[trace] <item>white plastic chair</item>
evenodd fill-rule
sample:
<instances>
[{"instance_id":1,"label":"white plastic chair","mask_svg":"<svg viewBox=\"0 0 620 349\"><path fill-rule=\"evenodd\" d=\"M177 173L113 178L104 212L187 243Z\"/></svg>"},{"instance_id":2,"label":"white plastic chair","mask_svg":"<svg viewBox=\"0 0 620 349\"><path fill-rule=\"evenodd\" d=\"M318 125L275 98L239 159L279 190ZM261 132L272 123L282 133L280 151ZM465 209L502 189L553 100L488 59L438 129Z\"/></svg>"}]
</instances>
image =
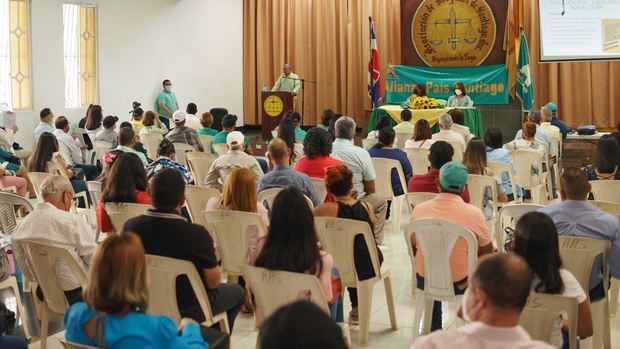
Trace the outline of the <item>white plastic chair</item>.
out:
<instances>
[{"instance_id":1,"label":"white plastic chair","mask_svg":"<svg viewBox=\"0 0 620 349\"><path fill-rule=\"evenodd\" d=\"M199 139L201 142L203 146L204 151L207 153L212 154L211 149L211 144L214 137L215 136L207 135L199 135Z\"/></svg>"},{"instance_id":2,"label":"white plastic chair","mask_svg":"<svg viewBox=\"0 0 620 349\"><path fill-rule=\"evenodd\" d=\"M576 349L577 343L577 338L576 331L578 324L578 302L576 298L557 295L531 292L526 305L522 311L519 319L519 323L528 333L533 340L539 340L548 342L554 328L554 324L560 315L564 313L567 315L567 320L569 323L569 349Z\"/></svg>"},{"instance_id":3,"label":"white plastic chair","mask_svg":"<svg viewBox=\"0 0 620 349\"><path fill-rule=\"evenodd\" d=\"M516 177L515 177L517 184L530 191L531 199L532 203L537 204L546 204L547 193L545 187L545 174L542 172L543 168L543 155L537 152L524 150L516 150L512 152L514 164L516 168ZM532 166L538 168L539 174L538 172L539 183L534 183L532 180Z\"/></svg>"},{"instance_id":4,"label":"white plastic chair","mask_svg":"<svg viewBox=\"0 0 620 349\"><path fill-rule=\"evenodd\" d=\"M427 174L429 166L429 162L428 158L430 151L429 149L421 148L407 148L403 150L407 153L407 156L412 166L414 175L418 175Z\"/></svg>"},{"instance_id":5,"label":"white plastic chair","mask_svg":"<svg viewBox=\"0 0 620 349\"><path fill-rule=\"evenodd\" d=\"M48 171L47 172L53 175L59 175L68 179L70 179L67 174L66 169L64 169L60 163L54 159L54 160L47 162L47 167ZM86 213L87 216L87 211L90 210L90 207L88 199L88 192L84 191L74 193L73 198L77 199L81 198L85 203L86 209L77 209L74 204L71 210L75 213L84 214ZM43 199L39 197L39 199Z\"/></svg>"},{"instance_id":6,"label":"white plastic chair","mask_svg":"<svg viewBox=\"0 0 620 349\"><path fill-rule=\"evenodd\" d=\"M315 217L315 224L320 242L324 249L331 254L334 259L334 266L339 270L342 283L344 287L357 287L358 297L359 325L359 345L366 345L368 341L368 334L370 319L373 288L380 280L384 282L385 291L391 327L394 331L398 329L396 318L391 280L391 273L389 268L380 266L376 245L373 234L368 223L356 220L326 217ZM363 237L368 249L375 276L365 280L359 280L354 261L354 239L360 233Z\"/></svg>"},{"instance_id":7,"label":"white plastic chair","mask_svg":"<svg viewBox=\"0 0 620 349\"><path fill-rule=\"evenodd\" d=\"M211 198L215 197L219 199L221 195L217 189L205 187L186 185L185 188L185 193L186 205L191 219L193 223L203 225L206 229L207 225L207 222L204 216L204 212L208 202Z\"/></svg>"},{"instance_id":8,"label":"white plastic chair","mask_svg":"<svg viewBox=\"0 0 620 349\"><path fill-rule=\"evenodd\" d=\"M219 143L217 144L212 144L212 146L217 156L220 156L227 153L229 150L228 145L224 143Z\"/></svg>"},{"instance_id":9,"label":"white plastic chair","mask_svg":"<svg viewBox=\"0 0 620 349\"><path fill-rule=\"evenodd\" d=\"M560 254L564 267L573 274L584 290L589 290L589 279L596 259L601 257L603 262L602 274L604 290L609 290L609 270L607 258L610 248L610 241L604 240L573 236L559 236ZM592 338L593 348L611 348L610 325L610 316L609 303L607 297L603 297L600 301L591 301L592 316L594 333Z\"/></svg>"},{"instance_id":10,"label":"white plastic chair","mask_svg":"<svg viewBox=\"0 0 620 349\"><path fill-rule=\"evenodd\" d=\"M189 261L147 254L146 259L149 289L149 305L147 312L151 314L164 315L168 316L176 323L180 323L181 317L177 301L176 283L179 276L185 275L189 281L195 296L206 319L201 325L209 327L216 323L220 323L220 330L225 333L230 333L226 311L218 314L213 314L205 288L203 280L195 266Z\"/></svg>"},{"instance_id":11,"label":"white plastic chair","mask_svg":"<svg viewBox=\"0 0 620 349\"><path fill-rule=\"evenodd\" d=\"M82 149L82 154L87 164L95 164L96 159L95 158L95 150ZM77 138L81 145L87 144L86 143L84 136L87 133L85 129L77 127L72 127L73 133ZM91 142L92 144L92 139Z\"/></svg>"},{"instance_id":12,"label":"white plastic chair","mask_svg":"<svg viewBox=\"0 0 620 349\"><path fill-rule=\"evenodd\" d=\"M63 315L69 306L65 296L57 274L57 263L66 263L81 287L85 289L87 282L87 272L85 267L82 262L77 260L68 250L39 242L30 240L20 240L19 243L23 247L25 258L28 268L32 273L44 296L45 301L42 311L40 337L40 348L45 349L47 344L49 320L50 314Z\"/></svg>"},{"instance_id":13,"label":"white plastic chair","mask_svg":"<svg viewBox=\"0 0 620 349\"><path fill-rule=\"evenodd\" d=\"M395 133L397 142L395 145L395 147L402 150L405 149L405 144L408 140L412 138L413 134L413 130L412 132L397 132Z\"/></svg>"},{"instance_id":14,"label":"white plastic chair","mask_svg":"<svg viewBox=\"0 0 620 349\"><path fill-rule=\"evenodd\" d=\"M267 235L267 229L261 216L255 213L227 210L219 210L213 211L203 212L208 225L212 229L208 229L215 237L221 258L221 264L222 272L230 276L242 276L241 266L248 264L248 252L249 248L248 239L248 228L255 226L258 230L258 236L263 237Z\"/></svg>"},{"instance_id":15,"label":"white plastic chair","mask_svg":"<svg viewBox=\"0 0 620 349\"><path fill-rule=\"evenodd\" d=\"M125 222L132 218L139 216L145 213L151 206L146 204L130 203L123 203L109 202L104 204L105 211L109 217L114 228L117 232L121 232L124 226Z\"/></svg>"},{"instance_id":16,"label":"white plastic chair","mask_svg":"<svg viewBox=\"0 0 620 349\"><path fill-rule=\"evenodd\" d=\"M92 139L93 147L95 151L95 162L98 161L102 164L102 167L104 164L104 155L112 149L113 144L105 141L94 141L94 138L90 138Z\"/></svg>"},{"instance_id":17,"label":"white plastic chair","mask_svg":"<svg viewBox=\"0 0 620 349\"><path fill-rule=\"evenodd\" d=\"M433 199L438 195L437 193L427 192L412 192L406 194L406 198L408 205L410 213L414 207L419 204Z\"/></svg>"},{"instance_id":18,"label":"white plastic chair","mask_svg":"<svg viewBox=\"0 0 620 349\"><path fill-rule=\"evenodd\" d=\"M176 162L187 167L188 165L186 159L186 153L189 152L193 152L197 150L191 145L184 143L174 142L173 144L175 148L176 160Z\"/></svg>"},{"instance_id":19,"label":"white plastic chair","mask_svg":"<svg viewBox=\"0 0 620 349\"><path fill-rule=\"evenodd\" d=\"M88 193L91 200L93 206L96 207L97 204L99 200L100 195L102 191L102 183L97 181L87 181L86 184L88 189ZM95 223L94 225L95 230L96 228L95 242L99 242L100 232L99 228Z\"/></svg>"},{"instance_id":20,"label":"white plastic chair","mask_svg":"<svg viewBox=\"0 0 620 349\"><path fill-rule=\"evenodd\" d=\"M199 186L204 186L204 182L208 172L212 164L217 157L209 152L198 152L194 151L185 153L186 161L190 171L191 171L194 178L195 184Z\"/></svg>"},{"instance_id":21,"label":"white plastic chair","mask_svg":"<svg viewBox=\"0 0 620 349\"><path fill-rule=\"evenodd\" d=\"M544 207L543 205L531 204L514 204L512 205L507 205L500 208L498 215L498 228L495 235L497 247L499 251L505 251L504 246L506 238L505 230L508 226L514 228L518 220L527 213L532 212Z\"/></svg>"},{"instance_id":22,"label":"white plastic chair","mask_svg":"<svg viewBox=\"0 0 620 349\"><path fill-rule=\"evenodd\" d=\"M510 184L512 189L514 200L507 203L498 203L499 206L503 206L508 204L512 204L520 202L517 195L518 191L517 184L515 177L516 175L514 169L512 165L508 163L489 161L487 164L488 168L494 171L496 175L502 177L506 172L508 175Z\"/></svg>"},{"instance_id":23,"label":"white plastic chair","mask_svg":"<svg viewBox=\"0 0 620 349\"><path fill-rule=\"evenodd\" d=\"M480 209L483 214L485 213L484 208L484 195L487 188L491 188L492 214L491 219L487 219L487 224L491 232L495 235L497 235L497 227L498 211L499 207L498 202L498 194L497 183L494 177L483 175L479 175L469 174L467 178L467 186L470 196L470 203L474 206Z\"/></svg>"},{"instance_id":24,"label":"white plastic chair","mask_svg":"<svg viewBox=\"0 0 620 349\"><path fill-rule=\"evenodd\" d=\"M378 140L376 139L362 139L362 147L366 150L368 150L378 143Z\"/></svg>"},{"instance_id":25,"label":"white plastic chair","mask_svg":"<svg viewBox=\"0 0 620 349\"><path fill-rule=\"evenodd\" d=\"M397 196L394 195L394 189L392 185L392 170L396 168L403 193L407 193L407 185L401 164L398 160L372 157L372 163L376 173L375 186L375 193L386 200L392 200L392 212L394 232L399 233L401 228L400 225L401 221L402 207L405 196L404 194Z\"/></svg>"},{"instance_id":26,"label":"white plastic chair","mask_svg":"<svg viewBox=\"0 0 620 349\"><path fill-rule=\"evenodd\" d=\"M47 178L52 176L52 174L51 173L43 172L28 172L27 175L33 186L35 190L35 193L34 193L39 200L42 201L41 193L40 191L41 185Z\"/></svg>"},{"instance_id":27,"label":"white plastic chair","mask_svg":"<svg viewBox=\"0 0 620 349\"><path fill-rule=\"evenodd\" d=\"M419 219L409 223L404 234L410 256L414 260L413 248L411 242L411 236L415 234L417 242L417 253L422 253L424 260L424 290L418 290L416 296L415 314L413 327L414 331L413 335L414 339L418 336L422 315L425 314L424 329L424 334L429 333L431 322L433 301L444 301L459 304L463 295L455 295L450 260L453 249L460 237L466 240L468 253L467 262L468 275L472 274L477 257L477 241L475 235L465 227L439 219ZM416 287L417 281L414 276L411 287ZM456 307L452 308L456 318ZM412 265L413 269L415 274L415 265Z\"/></svg>"},{"instance_id":28,"label":"white plastic chair","mask_svg":"<svg viewBox=\"0 0 620 349\"><path fill-rule=\"evenodd\" d=\"M163 135L158 133L152 133L140 134L140 140L143 144L147 152L148 158L153 159L157 159L157 151L159 144L163 139Z\"/></svg>"},{"instance_id":29,"label":"white plastic chair","mask_svg":"<svg viewBox=\"0 0 620 349\"><path fill-rule=\"evenodd\" d=\"M446 140L447 144L448 143L452 146L454 153L452 160L452 161L461 162L463 158L465 149L464 148L461 142L460 142L453 140Z\"/></svg>"},{"instance_id":30,"label":"white plastic chair","mask_svg":"<svg viewBox=\"0 0 620 349\"><path fill-rule=\"evenodd\" d=\"M318 197L319 203L323 203L324 202L326 198L328 193L327 189L325 185L324 179L320 178L310 178L312 184Z\"/></svg>"},{"instance_id":31,"label":"white plastic chair","mask_svg":"<svg viewBox=\"0 0 620 349\"><path fill-rule=\"evenodd\" d=\"M270 212L275 198L284 188L269 188L262 191L258 193L258 199L261 204ZM308 197L304 195L307 203L311 210L314 210L314 205Z\"/></svg>"},{"instance_id":32,"label":"white plastic chair","mask_svg":"<svg viewBox=\"0 0 620 349\"><path fill-rule=\"evenodd\" d=\"M62 345L65 349L101 349L99 348L80 344L68 341L63 338L56 338L56 336L53 337L58 340ZM64 330L63 332L63 337L64 335Z\"/></svg>"},{"instance_id":33,"label":"white plastic chair","mask_svg":"<svg viewBox=\"0 0 620 349\"><path fill-rule=\"evenodd\" d=\"M607 201L616 203L620 203L620 181L608 180L593 180L588 182L593 186L591 192L593 195L595 200L603 201Z\"/></svg>"}]
</instances>

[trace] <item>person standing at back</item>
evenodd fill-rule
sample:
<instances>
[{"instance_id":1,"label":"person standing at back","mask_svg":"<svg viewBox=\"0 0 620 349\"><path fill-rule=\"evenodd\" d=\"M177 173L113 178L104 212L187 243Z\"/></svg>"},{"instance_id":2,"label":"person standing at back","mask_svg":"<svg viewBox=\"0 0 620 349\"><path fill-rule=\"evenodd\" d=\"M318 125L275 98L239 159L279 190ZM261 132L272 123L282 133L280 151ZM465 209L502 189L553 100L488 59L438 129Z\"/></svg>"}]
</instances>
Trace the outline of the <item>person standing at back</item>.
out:
<instances>
[{"instance_id":1,"label":"person standing at back","mask_svg":"<svg viewBox=\"0 0 620 349\"><path fill-rule=\"evenodd\" d=\"M162 121L169 130L170 128L170 118L172 118L173 113L179 109L179 107L176 96L172 91L172 85L171 80L167 79L162 82L163 89L158 96L156 101L158 114L161 118Z\"/></svg>"}]
</instances>

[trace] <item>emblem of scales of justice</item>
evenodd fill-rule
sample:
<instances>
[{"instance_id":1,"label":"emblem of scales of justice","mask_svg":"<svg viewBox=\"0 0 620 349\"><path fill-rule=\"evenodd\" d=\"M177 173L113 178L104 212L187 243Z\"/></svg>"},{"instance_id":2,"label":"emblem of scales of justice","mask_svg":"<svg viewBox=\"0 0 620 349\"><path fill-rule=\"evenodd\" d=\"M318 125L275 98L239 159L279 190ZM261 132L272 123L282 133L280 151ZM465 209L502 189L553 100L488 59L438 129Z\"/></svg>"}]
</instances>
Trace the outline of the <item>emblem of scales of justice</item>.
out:
<instances>
[{"instance_id":1,"label":"emblem of scales of justice","mask_svg":"<svg viewBox=\"0 0 620 349\"><path fill-rule=\"evenodd\" d=\"M450 45L452 51L456 51L461 39L457 30L458 25L468 24L467 30L463 33L465 37L462 39L469 44L473 44L477 39L474 28L473 28L471 19L461 19L457 18L456 10L452 6L451 9L449 18L436 20L433 22L434 26L430 34L430 43L434 46L442 45L444 41L441 37L438 26L441 25L450 25L450 35L447 39L447 41Z\"/></svg>"}]
</instances>

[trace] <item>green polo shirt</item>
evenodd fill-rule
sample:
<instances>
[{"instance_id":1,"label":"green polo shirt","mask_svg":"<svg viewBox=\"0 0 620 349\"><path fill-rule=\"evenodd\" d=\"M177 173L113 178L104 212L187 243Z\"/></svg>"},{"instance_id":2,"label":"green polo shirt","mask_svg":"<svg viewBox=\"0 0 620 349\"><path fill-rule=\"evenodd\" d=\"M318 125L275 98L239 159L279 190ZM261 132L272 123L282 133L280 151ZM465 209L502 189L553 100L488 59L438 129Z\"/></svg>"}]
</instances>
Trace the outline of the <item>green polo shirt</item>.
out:
<instances>
[{"instance_id":1,"label":"green polo shirt","mask_svg":"<svg viewBox=\"0 0 620 349\"><path fill-rule=\"evenodd\" d=\"M213 139L211 143L212 147L212 152L215 153L215 149L213 148L213 144L227 144L226 140L227 136L230 132L230 131L223 130L216 134ZM246 149L250 147L250 143L247 137L244 137L244 141L245 147Z\"/></svg>"},{"instance_id":2,"label":"green polo shirt","mask_svg":"<svg viewBox=\"0 0 620 349\"><path fill-rule=\"evenodd\" d=\"M158 96L156 101L157 105L158 115L167 118L173 117L167 113L162 109L160 108L160 104L165 104L168 109L173 112L177 110L177 102L176 95L172 92L166 92L164 89Z\"/></svg>"}]
</instances>

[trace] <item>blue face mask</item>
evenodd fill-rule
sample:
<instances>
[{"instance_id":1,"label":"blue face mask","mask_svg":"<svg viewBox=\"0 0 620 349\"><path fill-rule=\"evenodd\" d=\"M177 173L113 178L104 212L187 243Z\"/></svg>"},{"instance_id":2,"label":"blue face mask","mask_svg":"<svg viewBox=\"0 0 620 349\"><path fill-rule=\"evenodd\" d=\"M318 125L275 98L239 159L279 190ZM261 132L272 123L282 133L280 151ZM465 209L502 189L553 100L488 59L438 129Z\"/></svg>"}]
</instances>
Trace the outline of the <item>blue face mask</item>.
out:
<instances>
[{"instance_id":1,"label":"blue face mask","mask_svg":"<svg viewBox=\"0 0 620 349\"><path fill-rule=\"evenodd\" d=\"M166 92L171 92L172 86L170 85L165 85L164 88Z\"/></svg>"}]
</instances>

